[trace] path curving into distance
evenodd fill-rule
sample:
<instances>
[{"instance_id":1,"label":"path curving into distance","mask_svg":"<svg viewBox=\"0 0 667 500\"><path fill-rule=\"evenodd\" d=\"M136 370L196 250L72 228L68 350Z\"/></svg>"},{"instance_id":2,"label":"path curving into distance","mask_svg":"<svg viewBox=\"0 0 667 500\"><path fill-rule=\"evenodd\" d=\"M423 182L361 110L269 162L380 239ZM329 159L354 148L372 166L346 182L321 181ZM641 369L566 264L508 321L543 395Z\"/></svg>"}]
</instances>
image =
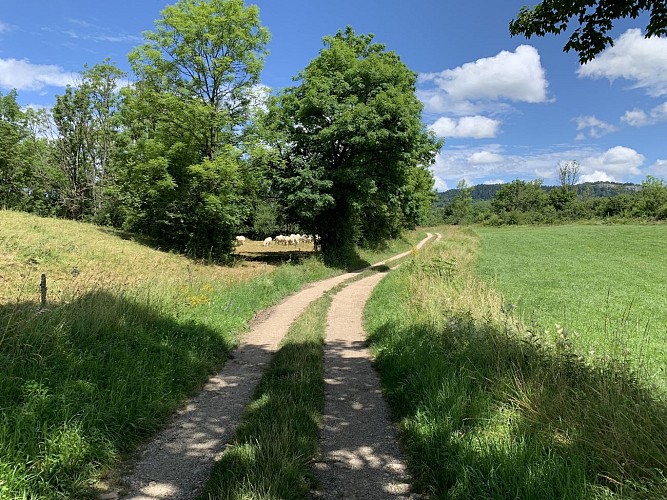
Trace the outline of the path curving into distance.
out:
<instances>
[{"instance_id":1,"label":"path curving into distance","mask_svg":"<svg viewBox=\"0 0 667 500\"><path fill-rule=\"evenodd\" d=\"M380 380L371 363L371 356L366 344L366 334L363 327L363 309L373 290L386 275L385 271L349 284L333 298L327 318L325 353L325 406L320 437L320 457L314 465L315 474L320 484L320 490L312 493L315 498L334 499L362 499L371 500L416 498L410 492L410 481L405 462L398 444L395 425L391 422L388 405L383 399ZM423 246L425 239L418 247Z\"/></svg>"},{"instance_id":2,"label":"path curving into distance","mask_svg":"<svg viewBox=\"0 0 667 500\"><path fill-rule=\"evenodd\" d=\"M263 318L243 339L240 345L218 373L210 379L199 394L188 401L184 408L178 411L171 423L143 448L137 461L123 480L125 487L122 495L115 491L102 495L107 498L121 498L129 500L189 500L195 497L208 478L216 457L220 455L232 437L270 359L291 325L303 312L309 304L336 286L355 277L364 270L358 270L313 283L262 314ZM409 255L412 251L408 251L376 264L380 265ZM433 236L427 232L427 237L418 244L419 249Z\"/></svg>"}]
</instances>

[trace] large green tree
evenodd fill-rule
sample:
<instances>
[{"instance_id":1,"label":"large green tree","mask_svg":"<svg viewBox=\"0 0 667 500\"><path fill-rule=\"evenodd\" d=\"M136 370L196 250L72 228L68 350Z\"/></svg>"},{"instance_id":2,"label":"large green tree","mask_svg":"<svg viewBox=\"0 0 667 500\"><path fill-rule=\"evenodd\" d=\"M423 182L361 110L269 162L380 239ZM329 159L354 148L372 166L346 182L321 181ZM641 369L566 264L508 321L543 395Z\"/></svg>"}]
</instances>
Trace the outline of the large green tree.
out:
<instances>
[{"instance_id":1,"label":"large green tree","mask_svg":"<svg viewBox=\"0 0 667 500\"><path fill-rule=\"evenodd\" d=\"M430 193L434 181L427 170L441 144L421 123L421 104L415 95L416 76L396 54L373 42L373 35L356 34L350 27L324 39L324 48L297 77L298 84L283 91L272 113L273 123L279 131L274 139L281 158L275 169L275 194L281 200L285 211L301 228L320 235L324 255L330 261L336 261L350 252L357 241L377 243L397 232L396 222L408 215L414 219L421 209L409 206L423 191Z\"/></svg>"},{"instance_id":2,"label":"large green tree","mask_svg":"<svg viewBox=\"0 0 667 500\"><path fill-rule=\"evenodd\" d=\"M509 183L503 185L498 191L492 201L492 207L495 212L499 214L506 212L519 211L517 212L539 211L544 207L547 201L547 194L541 189L542 180L538 179L527 182L522 180L517 179Z\"/></svg>"},{"instance_id":3,"label":"large green tree","mask_svg":"<svg viewBox=\"0 0 667 500\"><path fill-rule=\"evenodd\" d=\"M45 136L50 124L50 119L46 110L29 108L21 109L17 102L17 93L13 90L6 95L0 94L0 207L30 211L46 215L54 214L58 196L58 172L50 166L51 152L49 143Z\"/></svg>"},{"instance_id":4,"label":"large green tree","mask_svg":"<svg viewBox=\"0 0 667 500\"><path fill-rule=\"evenodd\" d=\"M567 30L570 23L574 20L579 24L564 47L565 51L575 50L582 64L592 59L609 45L613 45L613 40L608 33L612 28L615 20L623 18L636 18L643 12L649 13L649 20L646 29L646 37L667 35L667 0L544 0L531 8L523 7L515 19L510 22L510 31L511 35L543 36L549 33L559 34Z\"/></svg>"},{"instance_id":5,"label":"large green tree","mask_svg":"<svg viewBox=\"0 0 667 500\"><path fill-rule=\"evenodd\" d=\"M125 91L127 133L131 137L125 180L128 188L129 226L134 229L143 229L164 242L194 255L218 257L230 250L233 234L249 213L251 205L245 194L250 178L251 162L247 161L246 129L250 122L257 95L256 91L269 37L268 30L260 25L257 6L244 6L243 0L181 0L163 10L154 30L144 34L146 42L131 53L130 61L137 80L133 88Z\"/></svg>"}]
</instances>

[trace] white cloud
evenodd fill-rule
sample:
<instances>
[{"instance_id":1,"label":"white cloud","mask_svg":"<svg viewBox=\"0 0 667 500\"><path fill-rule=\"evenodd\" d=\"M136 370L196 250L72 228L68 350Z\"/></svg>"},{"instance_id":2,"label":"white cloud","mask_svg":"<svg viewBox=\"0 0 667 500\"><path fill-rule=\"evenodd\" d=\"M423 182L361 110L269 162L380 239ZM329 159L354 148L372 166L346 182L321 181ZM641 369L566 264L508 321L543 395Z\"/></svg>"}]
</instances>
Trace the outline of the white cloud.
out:
<instances>
[{"instance_id":1,"label":"white cloud","mask_svg":"<svg viewBox=\"0 0 667 500\"><path fill-rule=\"evenodd\" d=\"M631 126L637 127L641 127L650 124L650 119L644 110L634 108L634 109L626 111L620 119L622 122L626 123Z\"/></svg>"},{"instance_id":2,"label":"white cloud","mask_svg":"<svg viewBox=\"0 0 667 500\"><path fill-rule=\"evenodd\" d=\"M655 107L651 111L651 117L656 121L667 121L667 102Z\"/></svg>"},{"instance_id":3,"label":"white cloud","mask_svg":"<svg viewBox=\"0 0 667 500\"><path fill-rule=\"evenodd\" d=\"M0 34L3 33L5 33L11 31L11 26L1 21L0 22Z\"/></svg>"},{"instance_id":4,"label":"white cloud","mask_svg":"<svg viewBox=\"0 0 667 500\"><path fill-rule=\"evenodd\" d=\"M505 184L506 182L505 180L501 179L490 179L492 180L487 180L482 183L486 185L501 184Z\"/></svg>"},{"instance_id":5,"label":"white cloud","mask_svg":"<svg viewBox=\"0 0 667 500\"><path fill-rule=\"evenodd\" d=\"M465 138L491 138L496 136L500 125L500 121L482 116L465 116L458 119L446 117L441 117L429 127L438 137Z\"/></svg>"},{"instance_id":6,"label":"white cloud","mask_svg":"<svg viewBox=\"0 0 667 500\"><path fill-rule=\"evenodd\" d=\"M614 46L607 49L593 60L581 66L578 72L579 77L606 78L612 81L618 78L634 81L633 88L639 88L644 89L648 95L659 96L667 94L667 37L657 37L645 38L639 29L630 29L623 34L614 42Z\"/></svg>"},{"instance_id":7,"label":"white cloud","mask_svg":"<svg viewBox=\"0 0 667 500\"><path fill-rule=\"evenodd\" d=\"M75 83L75 74L67 72L59 66L53 65L46 65L32 64L26 59L21 60L0 58L0 86L8 89L15 88L18 90L40 90L47 86L64 87L69 84L71 85Z\"/></svg>"},{"instance_id":8,"label":"white cloud","mask_svg":"<svg viewBox=\"0 0 667 500\"><path fill-rule=\"evenodd\" d=\"M582 116L577 118L576 117L577 127L577 131L581 132L577 136L577 141L588 137L596 139L615 131L619 129L613 125L598 119L594 116Z\"/></svg>"},{"instance_id":9,"label":"white cloud","mask_svg":"<svg viewBox=\"0 0 667 500\"><path fill-rule=\"evenodd\" d=\"M447 183L442 179L436 175L434 175L434 186L437 192L444 192L448 190L449 188Z\"/></svg>"},{"instance_id":10,"label":"white cloud","mask_svg":"<svg viewBox=\"0 0 667 500\"><path fill-rule=\"evenodd\" d=\"M656 124L663 121L667 121L667 102L655 107L648 113L641 109L637 108L626 111L620 119L623 122L635 127L639 127Z\"/></svg>"},{"instance_id":11,"label":"white cloud","mask_svg":"<svg viewBox=\"0 0 667 500\"><path fill-rule=\"evenodd\" d=\"M455 185L462 176L470 180L470 184L508 182L515 179L529 180L538 178L544 180L545 185L558 185L558 166L561 161L575 159L579 162L581 168L580 172L582 181L587 179L625 182L636 181L645 175L643 164L645 160L644 156L629 147L617 146L603 151L594 146L570 147L566 145L556 146L551 150L531 152L523 148L517 148L512 151L506 151L506 147L499 145L485 145L483 150L476 148L444 148L437 156L432 170L439 179L450 186ZM665 175L667 170L667 162L654 164L653 169L662 169L662 174L656 170L656 175ZM470 161L493 157L503 158L498 162Z\"/></svg>"},{"instance_id":12,"label":"white cloud","mask_svg":"<svg viewBox=\"0 0 667 500\"><path fill-rule=\"evenodd\" d=\"M660 176L667 179L667 159L658 159L648 170L655 175Z\"/></svg>"},{"instance_id":13,"label":"white cloud","mask_svg":"<svg viewBox=\"0 0 667 500\"><path fill-rule=\"evenodd\" d=\"M579 181L583 183L586 182L598 182L600 181L605 182L616 182L614 178L610 176L607 173L597 170L593 172L594 173L581 175Z\"/></svg>"},{"instance_id":14,"label":"white cloud","mask_svg":"<svg viewBox=\"0 0 667 500\"><path fill-rule=\"evenodd\" d=\"M546 102L548 84L538 51L534 47L527 45L520 45L514 52L502 51L495 56L476 60L453 69L447 69L438 73L426 73L419 75L419 87L418 96L424 104L426 112L439 113L445 112L460 115L490 111L507 111L510 107L501 101L537 103Z\"/></svg>"},{"instance_id":15,"label":"white cloud","mask_svg":"<svg viewBox=\"0 0 667 500\"><path fill-rule=\"evenodd\" d=\"M641 175L640 166L645 162L645 157L633 149L622 146L616 146L598 155L592 156L580 162L583 172L587 174L591 172L600 171L612 176L619 177L630 175Z\"/></svg>"},{"instance_id":16,"label":"white cloud","mask_svg":"<svg viewBox=\"0 0 667 500\"><path fill-rule=\"evenodd\" d=\"M498 163L502 161L503 157L496 153L488 151L480 151L472 154L468 159L468 163L475 165L488 164Z\"/></svg>"}]
</instances>

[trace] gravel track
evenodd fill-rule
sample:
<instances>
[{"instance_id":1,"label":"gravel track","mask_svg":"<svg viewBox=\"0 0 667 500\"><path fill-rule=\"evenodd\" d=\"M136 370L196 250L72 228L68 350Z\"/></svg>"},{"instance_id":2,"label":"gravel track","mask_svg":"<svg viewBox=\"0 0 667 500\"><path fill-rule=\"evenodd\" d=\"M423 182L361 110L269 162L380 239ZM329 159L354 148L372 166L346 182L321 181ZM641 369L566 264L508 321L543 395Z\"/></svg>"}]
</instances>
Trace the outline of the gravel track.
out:
<instances>
[{"instance_id":1,"label":"gravel track","mask_svg":"<svg viewBox=\"0 0 667 500\"><path fill-rule=\"evenodd\" d=\"M128 467L129 471L121 481L122 487L104 492L99 498L111 499L120 498L131 500L189 500L195 498L208 477L213 464L233 435L264 371L278 345L294 321L307 307L310 303L338 285L358 275L361 271L348 273L314 283L262 313L252 329L244 338L232 357L217 374L210 379L199 394L188 401L184 408L178 411L168 426L140 451L138 460ZM376 264L376 266L410 255L408 251ZM418 244L419 248L431 237L430 233ZM381 280L382 274L370 277Z\"/></svg>"},{"instance_id":2,"label":"gravel track","mask_svg":"<svg viewBox=\"0 0 667 500\"><path fill-rule=\"evenodd\" d=\"M366 344L366 336L363 326L363 309L373 290L386 275L386 271L350 284L334 297L327 318L325 361L326 400L320 437L320 456L314 466L316 476L320 483L319 491L313 491L313 498L334 499L397 499L418 498L410 493L410 478L396 436L396 429L390 418L388 406L383 399L380 380L371 363L371 356ZM423 239L419 248L427 241Z\"/></svg>"}]
</instances>

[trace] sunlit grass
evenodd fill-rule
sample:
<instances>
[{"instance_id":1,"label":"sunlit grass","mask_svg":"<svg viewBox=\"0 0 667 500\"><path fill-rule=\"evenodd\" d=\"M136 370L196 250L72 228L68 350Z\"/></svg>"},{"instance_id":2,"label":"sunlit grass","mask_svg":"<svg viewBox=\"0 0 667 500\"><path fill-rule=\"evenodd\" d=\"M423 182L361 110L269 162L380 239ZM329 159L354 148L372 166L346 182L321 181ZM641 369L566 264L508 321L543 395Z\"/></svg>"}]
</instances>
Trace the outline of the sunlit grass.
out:
<instances>
[{"instance_id":1,"label":"sunlit grass","mask_svg":"<svg viewBox=\"0 0 667 500\"><path fill-rule=\"evenodd\" d=\"M564 333L583 352L604 355L624 356L638 367L647 369L655 384L667 388L667 225L634 225L611 226L573 225L552 227L520 227L508 229L478 228L481 242L479 272L494 282L497 289L504 294L504 307L534 329L547 330L554 336Z\"/></svg>"},{"instance_id":2,"label":"sunlit grass","mask_svg":"<svg viewBox=\"0 0 667 500\"><path fill-rule=\"evenodd\" d=\"M415 259L387 277L374 292L366 312L372 350L395 418L400 422L401 434L417 490L427 492L430 498L468 499L473 498L664 498L667 494L667 443L657 436L667 435L667 402L622 359L581 357L567 337L547 336L527 328L505 310L501 295L477 277L474 266L479 241L473 232L449 229L443 241L418 253Z\"/></svg>"}]
</instances>

